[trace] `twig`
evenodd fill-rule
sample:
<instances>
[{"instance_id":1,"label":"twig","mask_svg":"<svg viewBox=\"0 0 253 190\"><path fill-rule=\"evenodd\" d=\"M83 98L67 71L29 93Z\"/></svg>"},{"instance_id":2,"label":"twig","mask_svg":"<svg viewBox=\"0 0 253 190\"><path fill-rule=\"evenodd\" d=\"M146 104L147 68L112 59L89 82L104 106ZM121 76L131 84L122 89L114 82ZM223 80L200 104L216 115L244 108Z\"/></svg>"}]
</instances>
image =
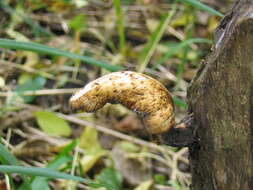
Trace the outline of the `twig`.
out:
<instances>
[{"instance_id":1,"label":"twig","mask_svg":"<svg viewBox=\"0 0 253 190\"><path fill-rule=\"evenodd\" d=\"M1 60L0 65L4 65L18 69L24 71L28 73L37 74L42 76L46 78L48 78L53 80L57 80L57 79L54 75L41 70L39 70L26 66L18 64L13 62ZM69 79L70 82L77 84L82 84L83 82L81 80L75 79Z\"/></svg>"},{"instance_id":2,"label":"twig","mask_svg":"<svg viewBox=\"0 0 253 190\"><path fill-rule=\"evenodd\" d=\"M127 135L124 134L111 129L107 128L103 126L99 125L83 120L76 117L70 116L64 114L58 113L58 116L64 118L64 119L69 121L80 125L89 126L93 127L102 132L116 137L121 139L129 141L134 143L137 144L150 148L154 150L164 151L164 149L167 153L167 151L172 155L174 154L174 152L169 150L166 150L164 148L152 143Z\"/></svg>"},{"instance_id":3,"label":"twig","mask_svg":"<svg viewBox=\"0 0 253 190\"><path fill-rule=\"evenodd\" d=\"M36 96L51 95L68 94L72 94L78 90L78 88L70 88L68 89L46 89L31 91L26 91L22 92L22 95L27 96ZM0 92L0 97L6 97L15 92Z\"/></svg>"},{"instance_id":4,"label":"twig","mask_svg":"<svg viewBox=\"0 0 253 190\"><path fill-rule=\"evenodd\" d=\"M44 132L33 127L32 127L25 125L24 127L25 131L29 132L29 134L32 134L30 138L29 139L29 140L33 140L34 139L47 141L49 143L55 146L62 146L69 143L71 141L62 137L50 136Z\"/></svg>"},{"instance_id":5,"label":"twig","mask_svg":"<svg viewBox=\"0 0 253 190\"><path fill-rule=\"evenodd\" d=\"M171 156L174 156L175 153L169 149L167 148L165 148L154 143L149 142L133 137L116 131L99 125L83 120L76 117L70 116L64 114L58 113L58 116L61 117L66 120L80 125L89 126L96 128L97 130L102 132L116 137L121 139L129 141L136 144L150 148L150 149L162 152L166 152L167 153ZM179 157L180 160L184 162L188 163L187 159L182 158L184 157Z\"/></svg>"},{"instance_id":6,"label":"twig","mask_svg":"<svg viewBox=\"0 0 253 190\"><path fill-rule=\"evenodd\" d=\"M5 65L10 67L14 67L14 68L22 70L26 72L35 74L39 74L44 77L46 78L53 79L55 78L54 75L53 75L49 73L43 72L45 71L40 71L30 67L18 64L13 62L2 60L1 61L0 65Z\"/></svg>"}]
</instances>

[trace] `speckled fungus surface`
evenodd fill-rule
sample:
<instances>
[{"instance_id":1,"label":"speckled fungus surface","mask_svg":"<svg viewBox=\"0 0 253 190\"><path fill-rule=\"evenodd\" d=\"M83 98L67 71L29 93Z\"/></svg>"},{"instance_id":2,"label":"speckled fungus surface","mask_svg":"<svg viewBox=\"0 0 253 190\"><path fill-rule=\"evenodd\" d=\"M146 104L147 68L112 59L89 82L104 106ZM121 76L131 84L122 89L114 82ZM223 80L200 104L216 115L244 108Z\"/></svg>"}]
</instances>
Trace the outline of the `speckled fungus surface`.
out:
<instances>
[{"instance_id":1,"label":"speckled fungus surface","mask_svg":"<svg viewBox=\"0 0 253 190\"><path fill-rule=\"evenodd\" d=\"M175 124L174 107L172 99L169 91L165 88L163 84L149 76L143 74L130 71L122 71L120 72L115 72L101 77L89 83L72 96L70 100L70 104L72 108L77 109L82 109L86 112L93 112L103 107L107 103L119 103L132 110L139 114L143 119L144 123L151 134L158 134L163 133L167 131Z\"/></svg>"}]
</instances>

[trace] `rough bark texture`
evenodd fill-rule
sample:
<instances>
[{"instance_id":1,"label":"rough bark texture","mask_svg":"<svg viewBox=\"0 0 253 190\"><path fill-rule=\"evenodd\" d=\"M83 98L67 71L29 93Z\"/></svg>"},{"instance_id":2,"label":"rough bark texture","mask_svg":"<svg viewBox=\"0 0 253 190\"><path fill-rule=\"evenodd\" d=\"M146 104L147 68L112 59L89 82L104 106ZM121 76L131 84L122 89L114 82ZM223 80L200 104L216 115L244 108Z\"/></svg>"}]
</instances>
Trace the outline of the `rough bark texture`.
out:
<instances>
[{"instance_id":1,"label":"rough bark texture","mask_svg":"<svg viewBox=\"0 0 253 190\"><path fill-rule=\"evenodd\" d=\"M197 133L199 141L190 148L190 157L193 177L192 190L253 190L253 0L241 0L235 2L234 6L231 11L222 21L216 32L216 43L212 54L202 66L199 71L188 90L188 98L191 110L194 114L195 122L198 129Z\"/></svg>"}]
</instances>

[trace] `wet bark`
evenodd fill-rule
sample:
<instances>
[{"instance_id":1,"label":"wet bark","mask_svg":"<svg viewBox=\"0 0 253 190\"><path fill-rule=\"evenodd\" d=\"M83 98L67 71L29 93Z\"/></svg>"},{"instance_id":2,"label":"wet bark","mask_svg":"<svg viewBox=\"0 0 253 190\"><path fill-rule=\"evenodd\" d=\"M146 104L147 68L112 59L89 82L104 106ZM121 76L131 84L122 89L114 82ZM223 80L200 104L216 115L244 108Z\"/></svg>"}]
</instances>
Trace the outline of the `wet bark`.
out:
<instances>
[{"instance_id":1,"label":"wet bark","mask_svg":"<svg viewBox=\"0 0 253 190\"><path fill-rule=\"evenodd\" d=\"M197 128L198 141L190 147L190 157L192 169L193 180L191 190L249 190L253 189L253 0L241 0L235 2L234 6L230 12L222 21L216 32L216 40L213 53L207 59L203 64L188 90L188 98L191 111L194 113L194 122Z\"/></svg>"}]
</instances>

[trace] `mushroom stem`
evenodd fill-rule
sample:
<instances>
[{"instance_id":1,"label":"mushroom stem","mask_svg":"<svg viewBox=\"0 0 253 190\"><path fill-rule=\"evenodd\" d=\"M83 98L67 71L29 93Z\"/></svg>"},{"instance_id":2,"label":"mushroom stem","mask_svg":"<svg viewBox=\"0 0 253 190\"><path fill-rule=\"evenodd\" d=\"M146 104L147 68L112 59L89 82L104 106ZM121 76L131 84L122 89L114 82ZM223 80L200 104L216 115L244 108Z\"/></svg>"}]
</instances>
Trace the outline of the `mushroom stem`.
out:
<instances>
[{"instance_id":1,"label":"mushroom stem","mask_svg":"<svg viewBox=\"0 0 253 190\"><path fill-rule=\"evenodd\" d=\"M161 134L157 137L159 142L160 143L165 144L170 146L179 147L191 146L195 141L196 143L196 127L194 127L194 119L193 114L189 114L178 123L173 126L170 130L169 132L164 132L166 133Z\"/></svg>"}]
</instances>

